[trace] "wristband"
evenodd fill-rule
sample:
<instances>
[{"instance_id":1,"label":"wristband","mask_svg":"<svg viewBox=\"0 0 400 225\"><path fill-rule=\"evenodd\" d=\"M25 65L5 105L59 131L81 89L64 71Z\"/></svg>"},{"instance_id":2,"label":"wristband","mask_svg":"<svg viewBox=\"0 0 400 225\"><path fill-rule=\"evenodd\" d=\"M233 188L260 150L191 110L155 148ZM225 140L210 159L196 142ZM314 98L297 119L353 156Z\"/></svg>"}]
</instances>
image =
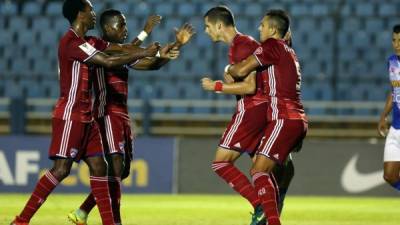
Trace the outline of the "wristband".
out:
<instances>
[{"instance_id":1,"label":"wristband","mask_svg":"<svg viewBox=\"0 0 400 225\"><path fill-rule=\"evenodd\" d=\"M223 86L223 85L222 81L217 81L215 82L214 91L218 93L222 92Z\"/></svg>"},{"instance_id":2,"label":"wristband","mask_svg":"<svg viewBox=\"0 0 400 225\"><path fill-rule=\"evenodd\" d=\"M225 66L224 71L226 73L228 73L229 69L231 65L229 64Z\"/></svg>"},{"instance_id":3,"label":"wristband","mask_svg":"<svg viewBox=\"0 0 400 225\"><path fill-rule=\"evenodd\" d=\"M147 32L143 30L144 31L141 31L137 37L140 41L144 41L148 36L148 33Z\"/></svg>"},{"instance_id":4,"label":"wristband","mask_svg":"<svg viewBox=\"0 0 400 225\"><path fill-rule=\"evenodd\" d=\"M160 51L158 50L155 56L156 57L160 58L161 56Z\"/></svg>"}]
</instances>

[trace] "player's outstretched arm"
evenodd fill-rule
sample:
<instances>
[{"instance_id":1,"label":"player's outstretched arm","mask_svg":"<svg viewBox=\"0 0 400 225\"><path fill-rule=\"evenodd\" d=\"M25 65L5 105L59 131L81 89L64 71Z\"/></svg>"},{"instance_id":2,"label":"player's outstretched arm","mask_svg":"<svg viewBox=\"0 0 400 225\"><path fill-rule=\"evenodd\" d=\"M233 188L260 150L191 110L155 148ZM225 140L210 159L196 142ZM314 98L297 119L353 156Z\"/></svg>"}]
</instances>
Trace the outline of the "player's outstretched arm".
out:
<instances>
[{"instance_id":1,"label":"player's outstretched arm","mask_svg":"<svg viewBox=\"0 0 400 225\"><path fill-rule=\"evenodd\" d=\"M133 69L140 70L157 70L170 61L178 58L180 53L178 48L177 47L173 47L173 44L168 44L166 45L160 49L160 56L158 57L145 58L138 60L135 64L131 66Z\"/></svg>"},{"instance_id":2,"label":"player's outstretched arm","mask_svg":"<svg viewBox=\"0 0 400 225\"><path fill-rule=\"evenodd\" d=\"M159 44L155 43L144 49L139 47L136 47L136 49L131 51L127 53L111 55L109 55L103 52L99 52L97 53L87 61L88 63L97 65L102 66L106 68L110 68L128 64L141 58L147 57L151 57L157 54L157 53L159 49Z\"/></svg>"},{"instance_id":3,"label":"player's outstretched arm","mask_svg":"<svg viewBox=\"0 0 400 225\"><path fill-rule=\"evenodd\" d=\"M255 71L256 68L260 65L258 61L254 55L252 55L247 58L239 63L235 64L229 65L225 68L225 71L229 73L232 77L236 77L238 78L245 77L251 73L249 72Z\"/></svg>"},{"instance_id":4,"label":"player's outstretched arm","mask_svg":"<svg viewBox=\"0 0 400 225\"><path fill-rule=\"evenodd\" d=\"M382 113L380 117L380 120L378 124L378 131L380 135L384 137L387 135L388 131L388 124L387 117L391 111L392 109L393 102L392 95L390 92L387 97L383 112Z\"/></svg>"},{"instance_id":5,"label":"player's outstretched arm","mask_svg":"<svg viewBox=\"0 0 400 225\"><path fill-rule=\"evenodd\" d=\"M137 46L141 45L143 42L157 25L160 24L162 17L159 15L153 15L149 16L144 27L143 31L133 40L132 40L131 44Z\"/></svg>"},{"instance_id":6,"label":"player's outstretched arm","mask_svg":"<svg viewBox=\"0 0 400 225\"><path fill-rule=\"evenodd\" d=\"M209 91L214 91L218 93L231 94L237 95L254 94L256 89L256 72L252 72L251 74L246 77L243 81L239 82L229 83L225 83L221 81L214 81L210 79L207 77L202 78L202 86L204 90Z\"/></svg>"}]
</instances>

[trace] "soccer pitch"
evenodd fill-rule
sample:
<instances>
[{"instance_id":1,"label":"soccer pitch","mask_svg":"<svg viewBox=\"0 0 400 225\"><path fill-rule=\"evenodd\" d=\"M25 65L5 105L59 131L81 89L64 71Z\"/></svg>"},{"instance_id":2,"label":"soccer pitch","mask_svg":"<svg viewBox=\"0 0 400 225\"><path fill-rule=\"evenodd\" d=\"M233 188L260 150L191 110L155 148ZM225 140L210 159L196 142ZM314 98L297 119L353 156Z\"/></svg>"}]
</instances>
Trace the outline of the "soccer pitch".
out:
<instances>
[{"instance_id":1,"label":"soccer pitch","mask_svg":"<svg viewBox=\"0 0 400 225\"><path fill-rule=\"evenodd\" d=\"M123 195L122 209L123 225L249 225L251 207L238 196L230 195ZM322 197L306 197L288 196L282 219L283 225L398 225L400 220L399 207L400 203L399 199L383 198L354 198ZM78 206L85 196L76 194L57 194L50 197L32 220L30 225L65 225L70 224L65 217L67 213ZM27 199L28 195L16 194L0 194L0 224L8 224L22 208ZM89 219L89 225L98 225L102 224L96 208Z\"/></svg>"}]
</instances>

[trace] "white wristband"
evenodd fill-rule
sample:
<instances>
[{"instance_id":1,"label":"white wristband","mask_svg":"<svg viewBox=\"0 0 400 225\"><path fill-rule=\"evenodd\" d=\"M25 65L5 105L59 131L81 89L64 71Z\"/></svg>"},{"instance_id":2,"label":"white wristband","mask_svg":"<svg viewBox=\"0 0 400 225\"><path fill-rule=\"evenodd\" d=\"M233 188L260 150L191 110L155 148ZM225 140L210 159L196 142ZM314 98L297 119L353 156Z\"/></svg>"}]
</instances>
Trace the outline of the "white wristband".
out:
<instances>
[{"instance_id":1,"label":"white wristband","mask_svg":"<svg viewBox=\"0 0 400 225\"><path fill-rule=\"evenodd\" d=\"M160 58L161 56L160 51L157 51L156 55L154 56Z\"/></svg>"},{"instance_id":2,"label":"white wristband","mask_svg":"<svg viewBox=\"0 0 400 225\"><path fill-rule=\"evenodd\" d=\"M146 33L143 29L143 31L141 31L137 37L140 41L144 41L148 36L147 31Z\"/></svg>"},{"instance_id":3,"label":"white wristband","mask_svg":"<svg viewBox=\"0 0 400 225\"><path fill-rule=\"evenodd\" d=\"M226 73L228 73L229 67L232 65L229 64L225 66L224 71Z\"/></svg>"}]
</instances>

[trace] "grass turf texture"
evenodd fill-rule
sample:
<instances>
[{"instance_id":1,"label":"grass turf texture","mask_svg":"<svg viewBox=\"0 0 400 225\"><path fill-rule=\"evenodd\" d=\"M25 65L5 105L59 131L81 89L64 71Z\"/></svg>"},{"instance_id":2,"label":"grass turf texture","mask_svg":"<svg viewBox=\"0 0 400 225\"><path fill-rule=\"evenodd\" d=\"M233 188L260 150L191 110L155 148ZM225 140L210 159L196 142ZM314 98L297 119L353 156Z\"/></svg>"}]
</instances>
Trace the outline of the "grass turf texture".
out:
<instances>
[{"instance_id":1,"label":"grass turf texture","mask_svg":"<svg viewBox=\"0 0 400 225\"><path fill-rule=\"evenodd\" d=\"M123 195L122 204L122 217L124 225L247 225L250 221L250 205L237 196L231 195ZM399 208L400 200L393 198L361 198L329 197L306 197L288 196L281 222L286 225L398 225L400 220ZM79 206L85 196L78 194L57 194L50 197L31 221L30 225L65 225L70 224L66 218L67 213ZM21 209L27 200L28 195L22 194L0 194L0 224L8 224ZM101 225L100 218L96 207L89 218L89 225Z\"/></svg>"}]
</instances>

